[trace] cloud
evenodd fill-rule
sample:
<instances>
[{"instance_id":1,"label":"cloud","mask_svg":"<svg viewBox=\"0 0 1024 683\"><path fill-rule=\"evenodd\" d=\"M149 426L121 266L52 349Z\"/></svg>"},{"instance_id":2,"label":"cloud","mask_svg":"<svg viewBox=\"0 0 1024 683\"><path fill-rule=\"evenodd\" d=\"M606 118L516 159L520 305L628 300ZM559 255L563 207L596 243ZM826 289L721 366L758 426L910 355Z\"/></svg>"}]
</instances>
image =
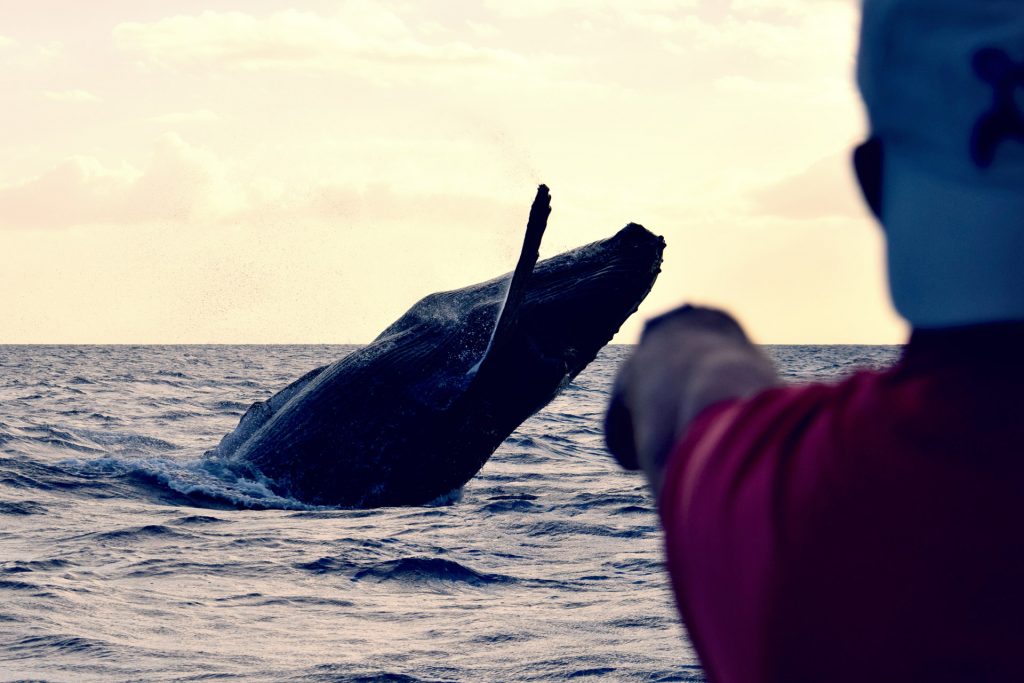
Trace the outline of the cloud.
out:
<instances>
[{"instance_id":1,"label":"cloud","mask_svg":"<svg viewBox=\"0 0 1024 683\"><path fill-rule=\"evenodd\" d=\"M179 124L200 123L213 123L221 120L221 116L215 112L208 109L200 109L196 110L179 112L172 112L154 116L149 119L153 123L173 125Z\"/></svg>"},{"instance_id":2,"label":"cloud","mask_svg":"<svg viewBox=\"0 0 1024 683\"><path fill-rule=\"evenodd\" d=\"M73 103L95 103L101 101L99 97L92 93L81 89L74 89L63 91L46 91L43 93L45 98L55 101Z\"/></svg>"},{"instance_id":3,"label":"cloud","mask_svg":"<svg viewBox=\"0 0 1024 683\"><path fill-rule=\"evenodd\" d=\"M673 32L677 22L696 11L699 6L699 0L634 0L628 3L615 0L519 0L512 2L501 0L486 0L485 7L499 17L505 19L527 19L547 21L556 16L571 17L577 20L577 29L593 30L595 23L618 30L624 26L648 32L663 34Z\"/></svg>"},{"instance_id":4,"label":"cloud","mask_svg":"<svg viewBox=\"0 0 1024 683\"><path fill-rule=\"evenodd\" d=\"M735 0L713 3L696 0L637 0L627 3L616 0L485 0L485 6L496 15L508 19L548 19L555 15L575 16L586 27L599 23L620 29L624 26L641 30L673 40L667 44L671 51L684 52L691 47L745 52L753 51L762 57L807 57L806 46L810 43L827 48L827 53L835 52L835 30L844 31L855 23L856 0Z\"/></svg>"},{"instance_id":5,"label":"cloud","mask_svg":"<svg viewBox=\"0 0 1024 683\"><path fill-rule=\"evenodd\" d=\"M486 0L485 6L500 16L522 18L542 18L561 13L576 13L592 16L604 14L623 16L631 14L656 15L668 16L683 10L692 10L698 6L698 0L634 0L628 4L615 0L518 0L514 3L503 0Z\"/></svg>"},{"instance_id":6,"label":"cloud","mask_svg":"<svg viewBox=\"0 0 1024 683\"><path fill-rule=\"evenodd\" d=\"M799 220L809 220L839 217L864 217L866 213L852 170L849 151L844 151L819 160L805 170L752 192L749 197L753 211L760 214Z\"/></svg>"},{"instance_id":7,"label":"cloud","mask_svg":"<svg viewBox=\"0 0 1024 683\"><path fill-rule=\"evenodd\" d=\"M53 62L62 54L62 46L58 43L53 42L39 45L27 45L8 36L0 35L0 67L21 69L42 66Z\"/></svg>"},{"instance_id":8,"label":"cloud","mask_svg":"<svg viewBox=\"0 0 1024 683\"><path fill-rule=\"evenodd\" d=\"M856 10L858 0L730 0L730 11L737 13L774 16L805 17L821 12L823 8L832 9L845 7Z\"/></svg>"},{"instance_id":9,"label":"cloud","mask_svg":"<svg viewBox=\"0 0 1024 683\"><path fill-rule=\"evenodd\" d=\"M90 156L72 156L34 178L0 187L0 229L57 229L93 225L135 227L157 224L171 224L207 228L227 223L249 226L287 226L309 222L381 225L407 225L411 221L418 225L475 226L504 221L511 225L519 220L522 206L480 194L399 190L390 182L359 184L331 181L290 186L265 178L246 178L212 152L189 144L173 132L159 137L147 164L141 169L127 163L112 166Z\"/></svg>"},{"instance_id":10,"label":"cloud","mask_svg":"<svg viewBox=\"0 0 1024 683\"><path fill-rule=\"evenodd\" d=\"M36 177L0 188L0 228L58 228L95 224L131 225L162 221L204 221L217 219L240 209L244 205L241 189L231 178L226 166L209 153L189 145L176 135L170 134L159 138L149 163L143 171L130 165L108 166L93 157L76 156L69 158Z\"/></svg>"},{"instance_id":11,"label":"cloud","mask_svg":"<svg viewBox=\"0 0 1024 683\"><path fill-rule=\"evenodd\" d=\"M485 225L492 223L514 225L521 217L524 206L487 197L443 192L398 192L390 184L379 183L362 188L339 184L324 184L294 195L289 203L282 207L291 214L321 219L339 219L347 222L416 224L421 226L443 224L449 232L454 228Z\"/></svg>"},{"instance_id":12,"label":"cloud","mask_svg":"<svg viewBox=\"0 0 1024 683\"><path fill-rule=\"evenodd\" d=\"M838 77L813 80L770 80L766 78L757 79L738 75L730 75L716 79L713 83L714 88L724 95L732 95L750 98L763 106L769 102L779 106L795 107L808 104L835 104L847 106L856 101L856 88L850 80Z\"/></svg>"},{"instance_id":13,"label":"cloud","mask_svg":"<svg viewBox=\"0 0 1024 683\"><path fill-rule=\"evenodd\" d=\"M114 27L114 38L118 48L170 69L184 69L212 65L239 70L296 69L342 71L369 78L399 71L404 67L459 68L521 63L521 59L511 52L478 47L459 41L439 43L427 41L429 30L414 30L402 17L378 2L344 2L337 15L329 16L294 10L280 11L262 17L236 11L224 12L207 11L197 15L175 16L148 23L128 22Z\"/></svg>"},{"instance_id":14,"label":"cloud","mask_svg":"<svg viewBox=\"0 0 1024 683\"><path fill-rule=\"evenodd\" d=\"M797 1L785 2L778 0L734 0L726 17L714 20L694 14L681 17L674 23L676 46L691 46L703 50L724 50L733 53L752 53L760 58L810 66L819 66L832 73L835 68L851 61L853 53L852 46L856 32L856 10L850 3L840 0L815 0L814 4Z\"/></svg>"}]
</instances>

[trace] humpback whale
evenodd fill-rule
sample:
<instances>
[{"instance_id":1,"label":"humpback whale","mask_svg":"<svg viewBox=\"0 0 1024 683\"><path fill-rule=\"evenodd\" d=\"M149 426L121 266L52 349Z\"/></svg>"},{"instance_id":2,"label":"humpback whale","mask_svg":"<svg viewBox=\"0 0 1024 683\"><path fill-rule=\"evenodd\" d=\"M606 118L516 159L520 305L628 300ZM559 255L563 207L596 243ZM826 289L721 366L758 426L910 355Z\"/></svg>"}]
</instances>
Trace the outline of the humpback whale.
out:
<instances>
[{"instance_id":1,"label":"humpback whale","mask_svg":"<svg viewBox=\"0 0 1024 683\"><path fill-rule=\"evenodd\" d=\"M551 208L548 188L541 184L531 209L521 254L513 273L479 284L426 296L369 344L334 363L310 371L268 399L252 405L232 432L206 455L222 459L236 473L262 481L277 493L311 504L361 508L425 504L456 491L479 471L498 446L525 420L550 402L597 354L646 297L659 273L665 241L636 223L627 226L611 237L538 262L538 250Z\"/></svg>"}]
</instances>

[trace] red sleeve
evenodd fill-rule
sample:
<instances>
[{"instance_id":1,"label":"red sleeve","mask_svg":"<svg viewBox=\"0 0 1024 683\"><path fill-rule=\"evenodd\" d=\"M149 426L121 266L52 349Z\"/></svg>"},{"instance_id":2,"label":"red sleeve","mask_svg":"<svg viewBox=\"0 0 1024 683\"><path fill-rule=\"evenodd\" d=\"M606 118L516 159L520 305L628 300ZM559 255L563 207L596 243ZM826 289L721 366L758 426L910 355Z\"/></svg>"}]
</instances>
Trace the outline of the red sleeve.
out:
<instances>
[{"instance_id":1,"label":"red sleeve","mask_svg":"<svg viewBox=\"0 0 1024 683\"><path fill-rule=\"evenodd\" d=\"M697 417L670 456L659 503L669 576L686 628L710 680L720 683L775 683L779 681L948 680L1024 680L1021 571L1024 566L1022 426L1019 375L1003 361L986 366L973 351L968 364L902 366L882 373L861 372L837 384L774 388L747 399L713 405Z\"/></svg>"},{"instance_id":2,"label":"red sleeve","mask_svg":"<svg viewBox=\"0 0 1024 683\"><path fill-rule=\"evenodd\" d=\"M792 471L799 466L793 457L806 439L829 438L825 408L836 388L822 385L770 389L746 400L730 400L710 406L696 418L674 450L667 465L659 506L665 536L667 564L678 604L692 640L708 670L721 674L720 680L754 680L764 652L725 650L722 643L757 643L764 605L776 565L777 539L786 521L780 507L783 490L807 478Z\"/></svg>"},{"instance_id":3,"label":"red sleeve","mask_svg":"<svg viewBox=\"0 0 1024 683\"><path fill-rule=\"evenodd\" d=\"M743 400L734 399L719 402L704 409L691 423L684 436L674 449L666 466L664 484L659 503L663 524L668 534L670 525L674 530L685 515L685 509L692 501L693 488L703 467L712 455L743 407Z\"/></svg>"}]
</instances>

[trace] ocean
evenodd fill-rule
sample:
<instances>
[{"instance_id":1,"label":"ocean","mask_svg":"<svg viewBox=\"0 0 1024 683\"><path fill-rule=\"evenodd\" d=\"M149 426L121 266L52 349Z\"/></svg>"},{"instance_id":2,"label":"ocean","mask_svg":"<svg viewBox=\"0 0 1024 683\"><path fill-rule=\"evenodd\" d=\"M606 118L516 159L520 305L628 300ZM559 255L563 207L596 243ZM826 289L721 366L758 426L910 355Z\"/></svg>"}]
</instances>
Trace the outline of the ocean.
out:
<instances>
[{"instance_id":1,"label":"ocean","mask_svg":"<svg viewBox=\"0 0 1024 683\"><path fill-rule=\"evenodd\" d=\"M610 384L629 347L609 346L560 396L508 438L455 503L433 507L362 510L314 509L239 479L203 458L253 401L267 397L308 370L346 355L353 346L0 346L0 681L396 681L703 681L702 671L675 610L662 563L661 538L654 507L639 475L621 471L604 449L601 422ZM882 368L896 360L900 348L888 346L765 346L790 383L837 379L859 367Z\"/></svg>"}]
</instances>

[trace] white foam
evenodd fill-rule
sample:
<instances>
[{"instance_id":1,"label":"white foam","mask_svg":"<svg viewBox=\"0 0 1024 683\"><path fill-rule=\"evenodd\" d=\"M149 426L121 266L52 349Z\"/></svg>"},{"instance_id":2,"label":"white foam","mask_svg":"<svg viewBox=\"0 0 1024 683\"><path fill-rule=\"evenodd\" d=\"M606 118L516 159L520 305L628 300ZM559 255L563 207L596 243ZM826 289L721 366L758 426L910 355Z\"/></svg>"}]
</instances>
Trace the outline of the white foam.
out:
<instances>
[{"instance_id":1,"label":"white foam","mask_svg":"<svg viewBox=\"0 0 1024 683\"><path fill-rule=\"evenodd\" d=\"M309 505L295 499L277 495L269 486L270 481L245 478L230 469L218 458L202 458L183 460L160 457L123 457L109 456L92 460L68 460L61 463L65 467L70 466L89 473L126 474L138 473L150 478L169 489L187 496L199 495L223 500L229 504L247 507L298 510L315 510L336 509L331 507Z\"/></svg>"}]
</instances>

